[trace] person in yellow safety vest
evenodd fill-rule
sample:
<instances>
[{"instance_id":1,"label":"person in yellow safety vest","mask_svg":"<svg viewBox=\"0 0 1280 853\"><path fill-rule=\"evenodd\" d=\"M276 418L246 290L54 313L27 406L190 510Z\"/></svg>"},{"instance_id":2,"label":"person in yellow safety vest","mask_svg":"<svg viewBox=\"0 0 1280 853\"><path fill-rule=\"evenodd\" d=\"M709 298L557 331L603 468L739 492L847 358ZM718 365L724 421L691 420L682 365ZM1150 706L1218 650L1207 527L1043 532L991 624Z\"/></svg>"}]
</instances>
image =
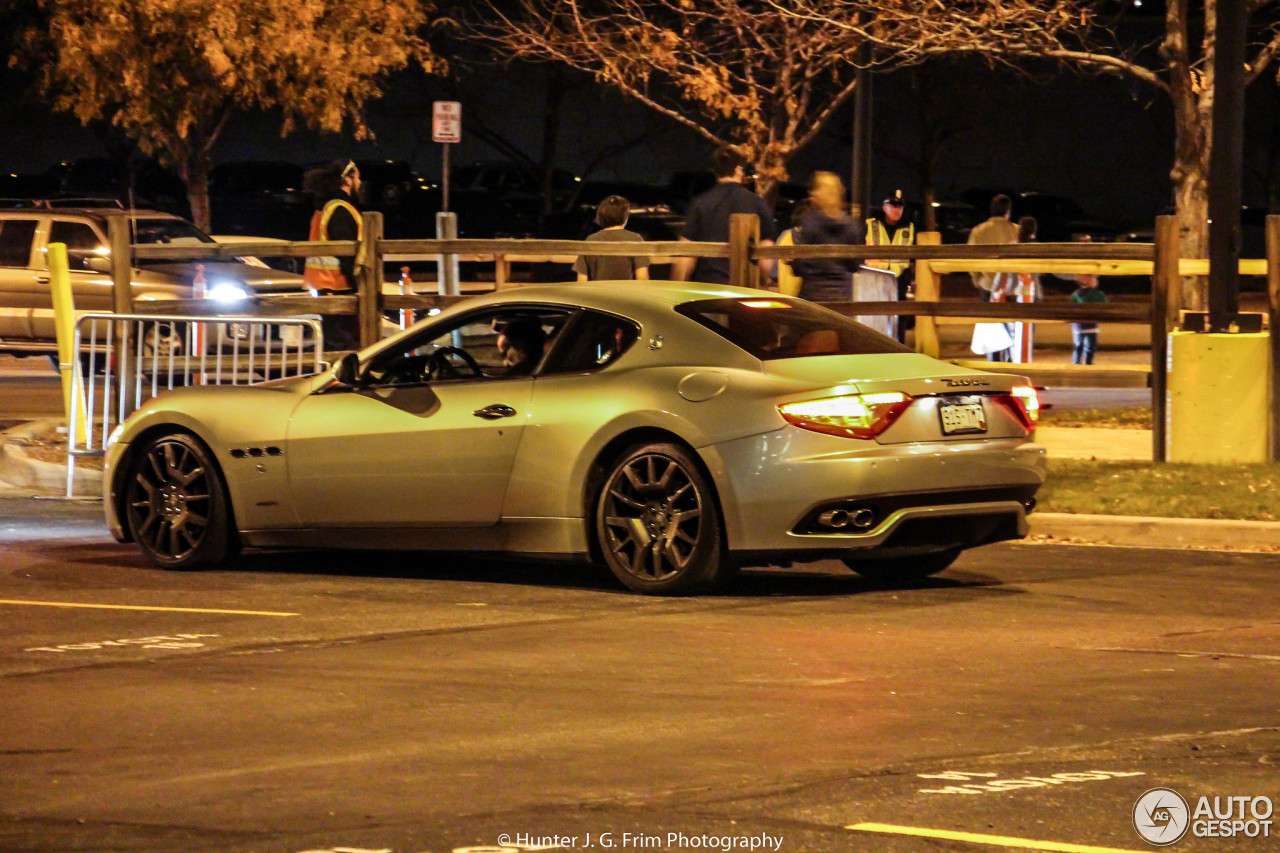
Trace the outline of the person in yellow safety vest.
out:
<instances>
[{"instance_id":1,"label":"person in yellow safety vest","mask_svg":"<svg viewBox=\"0 0 1280 853\"><path fill-rule=\"evenodd\" d=\"M906 246L914 245L915 235L914 225L909 221L903 219L904 205L901 195L901 190L896 190L894 196L886 198L882 204L882 216L867 219L867 234L866 241L868 245L883 245ZM868 260L867 265L887 270L900 277L910 266L910 262L901 260Z\"/></svg>"},{"instance_id":2,"label":"person in yellow safety vest","mask_svg":"<svg viewBox=\"0 0 1280 853\"><path fill-rule=\"evenodd\" d=\"M304 188L313 196L315 208L310 224L309 241L359 241L362 237L362 219L355 203L361 184L359 169L353 160L338 161L307 173L304 179ZM304 268L304 282L314 295L345 295L355 292L354 257L308 256ZM331 351L357 348L359 339L358 320L355 315L324 315L322 319L326 349Z\"/></svg>"},{"instance_id":3,"label":"person in yellow safety vest","mask_svg":"<svg viewBox=\"0 0 1280 853\"><path fill-rule=\"evenodd\" d=\"M315 201L315 210L311 219L309 241L322 241L359 240L362 234L360 213L354 203L360 187L360 173L355 163L349 160L336 162L307 174L307 186ZM345 293L354 290L354 257L311 256L306 258L304 269L304 281L315 294Z\"/></svg>"},{"instance_id":4,"label":"person in yellow safety vest","mask_svg":"<svg viewBox=\"0 0 1280 853\"><path fill-rule=\"evenodd\" d=\"M881 208L882 215L867 219L867 245L912 246L915 240L915 228L913 223L903 218L905 208L901 190L896 190L893 195L884 199ZM892 272L897 278L897 297L900 301L908 298L913 284L913 270L908 260L868 260L865 265ZM904 331L914 326L914 317L904 316L898 318L898 336L901 341Z\"/></svg>"},{"instance_id":5,"label":"person in yellow safety vest","mask_svg":"<svg viewBox=\"0 0 1280 853\"><path fill-rule=\"evenodd\" d=\"M776 266L775 276L779 293L790 296L798 296L800 292L802 281L790 262L779 260ZM792 246L797 244L796 237L800 222L810 212L812 205L808 199L804 199L796 203L790 215L790 227L781 233L777 241L777 246Z\"/></svg>"}]
</instances>

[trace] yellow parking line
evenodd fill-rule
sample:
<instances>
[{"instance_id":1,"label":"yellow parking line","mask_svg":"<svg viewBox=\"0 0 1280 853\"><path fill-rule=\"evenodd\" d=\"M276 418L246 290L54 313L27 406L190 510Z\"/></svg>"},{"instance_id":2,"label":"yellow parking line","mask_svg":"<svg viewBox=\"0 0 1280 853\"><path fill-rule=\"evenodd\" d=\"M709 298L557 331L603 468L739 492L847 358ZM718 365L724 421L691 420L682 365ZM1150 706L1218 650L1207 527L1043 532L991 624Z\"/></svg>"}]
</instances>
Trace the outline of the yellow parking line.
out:
<instances>
[{"instance_id":1,"label":"yellow parking line","mask_svg":"<svg viewBox=\"0 0 1280 853\"><path fill-rule=\"evenodd\" d=\"M1061 853L1144 853L1135 850L1026 839L1011 837L874 823L862 823L844 827L850 830L933 838L1004 847Z\"/></svg>"},{"instance_id":2,"label":"yellow parking line","mask_svg":"<svg viewBox=\"0 0 1280 853\"><path fill-rule=\"evenodd\" d=\"M146 606L118 605L83 603L51 602L17 600L0 600L0 605L15 605L118 610L219 614L270 616L282 617L297 616L298 613L218 609Z\"/></svg>"}]
</instances>

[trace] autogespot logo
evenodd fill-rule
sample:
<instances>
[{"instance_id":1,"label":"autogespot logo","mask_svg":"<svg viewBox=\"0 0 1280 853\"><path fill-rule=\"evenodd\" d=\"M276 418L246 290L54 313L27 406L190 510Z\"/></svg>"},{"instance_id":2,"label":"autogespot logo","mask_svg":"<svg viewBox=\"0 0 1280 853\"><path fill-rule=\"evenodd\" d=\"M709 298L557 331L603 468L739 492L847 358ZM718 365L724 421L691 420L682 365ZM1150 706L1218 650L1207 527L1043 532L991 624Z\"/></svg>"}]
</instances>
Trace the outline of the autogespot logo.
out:
<instances>
[{"instance_id":1,"label":"autogespot logo","mask_svg":"<svg viewBox=\"0 0 1280 853\"><path fill-rule=\"evenodd\" d=\"M1155 846L1166 846L1178 842L1187 832L1190 820L1190 810L1186 801L1181 795L1169 788L1154 788L1145 792L1134 805L1132 818L1135 829L1144 840Z\"/></svg>"}]
</instances>

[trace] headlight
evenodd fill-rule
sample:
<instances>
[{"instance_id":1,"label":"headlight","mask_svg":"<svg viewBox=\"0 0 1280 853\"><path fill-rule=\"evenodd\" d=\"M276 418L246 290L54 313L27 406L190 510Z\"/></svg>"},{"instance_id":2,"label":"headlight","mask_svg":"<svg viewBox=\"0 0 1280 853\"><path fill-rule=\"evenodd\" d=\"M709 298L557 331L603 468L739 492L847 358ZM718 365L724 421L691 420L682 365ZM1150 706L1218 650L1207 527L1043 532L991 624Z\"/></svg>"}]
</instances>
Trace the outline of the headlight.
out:
<instances>
[{"instance_id":1,"label":"headlight","mask_svg":"<svg viewBox=\"0 0 1280 853\"><path fill-rule=\"evenodd\" d=\"M225 279L215 279L206 291L206 298L222 302L230 302L243 300L249 298L250 294L245 287L233 281Z\"/></svg>"},{"instance_id":2,"label":"headlight","mask_svg":"<svg viewBox=\"0 0 1280 853\"><path fill-rule=\"evenodd\" d=\"M784 419L793 425L813 431L845 437L865 439L873 439L891 425L911 404L913 398L901 392L840 396L780 405L779 410Z\"/></svg>"}]
</instances>

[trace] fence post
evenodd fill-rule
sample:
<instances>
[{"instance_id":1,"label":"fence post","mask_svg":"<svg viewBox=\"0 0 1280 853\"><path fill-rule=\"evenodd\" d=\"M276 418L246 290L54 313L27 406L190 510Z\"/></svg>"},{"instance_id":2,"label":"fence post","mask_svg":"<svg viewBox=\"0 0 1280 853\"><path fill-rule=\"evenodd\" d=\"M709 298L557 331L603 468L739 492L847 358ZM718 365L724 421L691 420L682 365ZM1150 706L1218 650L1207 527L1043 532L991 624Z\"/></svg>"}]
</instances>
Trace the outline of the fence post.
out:
<instances>
[{"instance_id":1,"label":"fence post","mask_svg":"<svg viewBox=\"0 0 1280 853\"><path fill-rule=\"evenodd\" d=\"M107 224L112 284L112 312L118 315L128 315L134 313L132 286L131 233L131 214L109 216ZM138 367L132 361L127 331L128 323L118 322L115 329L112 353L117 391L120 402L118 417L123 420L127 412L132 412L136 405L131 399L135 389L134 375Z\"/></svg>"},{"instance_id":2,"label":"fence post","mask_svg":"<svg viewBox=\"0 0 1280 853\"><path fill-rule=\"evenodd\" d=\"M1156 225L1151 293L1151 373L1153 462L1167 461L1167 424L1168 342L1171 294L1178 291L1179 275L1179 236L1177 216L1167 215L1157 217Z\"/></svg>"},{"instance_id":3,"label":"fence post","mask_svg":"<svg viewBox=\"0 0 1280 853\"><path fill-rule=\"evenodd\" d=\"M940 280L933 272L931 262L925 259L920 259L915 262L915 303L928 302L937 302L940 297ZM916 351L934 358L940 358L940 343L936 318L931 316L917 315L915 322L915 345ZM926 231L918 233L916 245L941 245L941 233Z\"/></svg>"},{"instance_id":4,"label":"fence post","mask_svg":"<svg viewBox=\"0 0 1280 853\"><path fill-rule=\"evenodd\" d=\"M442 254L437 256L437 269L438 291L439 295L455 296L460 295L460 279L458 258L456 254ZM458 238L458 228L457 213L439 211L436 215L436 238L440 240L454 240Z\"/></svg>"},{"instance_id":5,"label":"fence post","mask_svg":"<svg viewBox=\"0 0 1280 853\"><path fill-rule=\"evenodd\" d=\"M510 277L510 263L504 254L495 254L494 259L494 277L495 291L504 289L507 285Z\"/></svg>"},{"instance_id":6,"label":"fence post","mask_svg":"<svg viewBox=\"0 0 1280 853\"><path fill-rule=\"evenodd\" d=\"M362 213L362 240L358 243L355 263L357 283L357 310L360 346L364 348L376 343L381 337L381 320L383 309L383 265L379 244L383 238L383 217L380 212L372 211Z\"/></svg>"},{"instance_id":7,"label":"fence post","mask_svg":"<svg viewBox=\"0 0 1280 853\"><path fill-rule=\"evenodd\" d=\"M1280 462L1280 216L1270 214L1266 220L1267 277L1268 282L1270 337L1270 408L1271 414L1270 445L1272 462Z\"/></svg>"},{"instance_id":8,"label":"fence post","mask_svg":"<svg viewBox=\"0 0 1280 853\"><path fill-rule=\"evenodd\" d=\"M759 242L760 226L759 218L754 214L731 214L729 222L729 284L735 286L753 288L760 288L760 270L758 265L750 255Z\"/></svg>"}]
</instances>

